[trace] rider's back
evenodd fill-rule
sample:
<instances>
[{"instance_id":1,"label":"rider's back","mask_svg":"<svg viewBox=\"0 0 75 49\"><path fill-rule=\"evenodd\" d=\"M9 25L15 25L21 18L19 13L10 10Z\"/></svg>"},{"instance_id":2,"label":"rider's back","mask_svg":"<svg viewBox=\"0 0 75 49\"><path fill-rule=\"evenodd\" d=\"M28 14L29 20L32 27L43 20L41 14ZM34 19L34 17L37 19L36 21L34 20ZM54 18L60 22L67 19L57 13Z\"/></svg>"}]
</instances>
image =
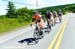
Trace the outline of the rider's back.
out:
<instances>
[{"instance_id":1,"label":"rider's back","mask_svg":"<svg viewBox=\"0 0 75 49\"><path fill-rule=\"evenodd\" d=\"M50 12L47 12L46 15L47 18L50 18L51 16Z\"/></svg>"}]
</instances>

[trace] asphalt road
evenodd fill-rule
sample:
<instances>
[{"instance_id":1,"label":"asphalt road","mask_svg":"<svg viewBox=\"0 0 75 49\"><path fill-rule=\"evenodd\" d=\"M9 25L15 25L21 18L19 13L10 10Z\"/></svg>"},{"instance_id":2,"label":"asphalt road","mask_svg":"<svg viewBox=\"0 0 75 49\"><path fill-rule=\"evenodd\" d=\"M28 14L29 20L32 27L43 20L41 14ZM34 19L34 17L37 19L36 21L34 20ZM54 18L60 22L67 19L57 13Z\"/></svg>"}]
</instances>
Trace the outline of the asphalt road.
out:
<instances>
[{"instance_id":1,"label":"asphalt road","mask_svg":"<svg viewBox=\"0 0 75 49\"><path fill-rule=\"evenodd\" d=\"M59 47L59 49L75 49L75 37L74 39L75 35L75 14L71 14L69 17L69 19L67 25L65 29L61 43Z\"/></svg>"},{"instance_id":2,"label":"asphalt road","mask_svg":"<svg viewBox=\"0 0 75 49\"><path fill-rule=\"evenodd\" d=\"M28 29L27 30L26 32L23 31L25 31L22 27L21 30L22 28L21 32L22 31L25 32L20 34L19 35L14 37L10 39L0 43L0 49L50 49L54 49L56 47L57 43L58 43L59 43L59 46L57 49L75 49L74 44L75 46L75 40L74 36L75 38L74 33L75 35L74 31L75 33L74 27L75 29L75 14L71 13L67 14L63 16L63 20L62 23L58 23L53 27L52 26L52 31L48 34L45 35L43 39L40 39L38 43L34 45L28 45L25 43L21 44L17 42L22 39L29 38L33 37L34 30L30 27L32 30ZM61 32L58 37L55 41L52 47L53 48L50 48L50 46L52 42L54 39L54 38L58 32L58 31L62 25L63 23L64 25L65 20L66 22L67 16L69 18L66 24L65 23L66 27L65 26L64 31L62 37L60 41L60 44L59 41L60 40L58 40L60 36ZM10 38L9 36L7 39ZM4 40L6 39L1 39ZM18 31L20 30L18 30L16 30ZM14 30L13 32L15 32ZM9 35L10 35L10 34L9 33ZM19 33L20 33L20 32L19 32Z\"/></svg>"}]
</instances>

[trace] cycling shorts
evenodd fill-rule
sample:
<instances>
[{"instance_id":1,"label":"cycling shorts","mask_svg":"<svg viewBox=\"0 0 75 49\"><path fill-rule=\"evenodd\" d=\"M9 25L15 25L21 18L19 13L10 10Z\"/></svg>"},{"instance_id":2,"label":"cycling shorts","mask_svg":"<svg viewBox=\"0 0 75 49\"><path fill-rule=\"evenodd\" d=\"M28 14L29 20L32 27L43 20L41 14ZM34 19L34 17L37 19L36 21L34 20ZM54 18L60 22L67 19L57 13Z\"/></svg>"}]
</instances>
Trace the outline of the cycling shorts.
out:
<instances>
[{"instance_id":1,"label":"cycling shorts","mask_svg":"<svg viewBox=\"0 0 75 49\"><path fill-rule=\"evenodd\" d=\"M58 14L58 17L62 16L60 15L62 14Z\"/></svg>"}]
</instances>

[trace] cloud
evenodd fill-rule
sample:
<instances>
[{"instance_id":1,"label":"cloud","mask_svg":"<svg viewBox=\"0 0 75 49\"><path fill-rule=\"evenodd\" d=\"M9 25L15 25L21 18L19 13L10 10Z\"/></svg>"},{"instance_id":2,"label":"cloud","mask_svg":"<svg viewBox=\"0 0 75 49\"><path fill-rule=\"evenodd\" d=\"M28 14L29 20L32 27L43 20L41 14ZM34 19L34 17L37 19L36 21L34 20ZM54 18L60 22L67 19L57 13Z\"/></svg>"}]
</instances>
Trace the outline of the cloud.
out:
<instances>
[{"instance_id":1,"label":"cloud","mask_svg":"<svg viewBox=\"0 0 75 49\"><path fill-rule=\"evenodd\" d=\"M27 0L28 4L36 4L36 0Z\"/></svg>"},{"instance_id":2,"label":"cloud","mask_svg":"<svg viewBox=\"0 0 75 49\"><path fill-rule=\"evenodd\" d=\"M65 4L70 3L74 3L75 1L75 0L55 0L58 2L67 3Z\"/></svg>"},{"instance_id":3,"label":"cloud","mask_svg":"<svg viewBox=\"0 0 75 49\"><path fill-rule=\"evenodd\" d=\"M46 0L37 0L38 2L38 6L39 8L44 7L50 6L51 4L47 2L44 1ZM33 6L27 6L31 8L36 8L36 0L27 0L28 4L33 4ZM34 7L34 5L35 5L35 6Z\"/></svg>"},{"instance_id":4,"label":"cloud","mask_svg":"<svg viewBox=\"0 0 75 49\"><path fill-rule=\"evenodd\" d=\"M1 7L0 8L1 8L0 10L0 12L1 10L0 15L6 14L6 12L5 8Z\"/></svg>"}]
</instances>

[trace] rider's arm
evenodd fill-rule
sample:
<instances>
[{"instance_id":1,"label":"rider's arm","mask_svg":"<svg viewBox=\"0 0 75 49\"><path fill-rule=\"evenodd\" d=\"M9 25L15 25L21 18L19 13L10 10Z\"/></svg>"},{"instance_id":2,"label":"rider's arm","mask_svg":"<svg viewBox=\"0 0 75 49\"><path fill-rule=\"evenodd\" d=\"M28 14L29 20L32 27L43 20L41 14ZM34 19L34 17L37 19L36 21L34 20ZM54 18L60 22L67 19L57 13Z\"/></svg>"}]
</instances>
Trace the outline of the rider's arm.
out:
<instances>
[{"instance_id":1,"label":"rider's arm","mask_svg":"<svg viewBox=\"0 0 75 49\"><path fill-rule=\"evenodd\" d=\"M40 25L41 30L43 28L44 28L43 20L41 20Z\"/></svg>"}]
</instances>

